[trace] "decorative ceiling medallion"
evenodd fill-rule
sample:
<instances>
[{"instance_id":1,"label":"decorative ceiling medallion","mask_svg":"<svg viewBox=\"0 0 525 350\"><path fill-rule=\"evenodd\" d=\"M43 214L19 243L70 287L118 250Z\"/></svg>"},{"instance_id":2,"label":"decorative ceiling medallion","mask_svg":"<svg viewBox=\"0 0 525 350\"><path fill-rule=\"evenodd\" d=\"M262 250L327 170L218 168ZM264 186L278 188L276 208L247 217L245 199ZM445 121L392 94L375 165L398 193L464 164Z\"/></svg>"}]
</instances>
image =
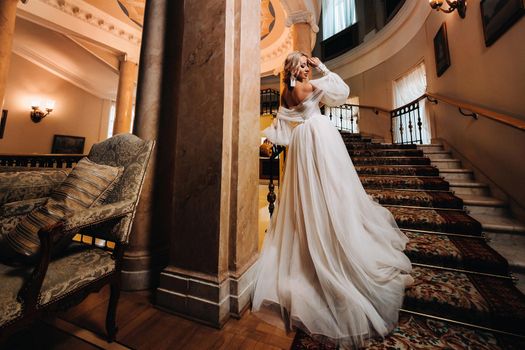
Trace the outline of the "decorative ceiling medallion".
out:
<instances>
[{"instance_id":1,"label":"decorative ceiling medallion","mask_svg":"<svg viewBox=\"0 0 525 350\"><path fill-rule=\"evenodd\" d=\"M103 18L92 13L80 7L80 2L72 0L37 0L43 3L70 15L74 17L109 33L115 36L130 42L136 45L140 45L141 41L141 37L121 27L115 22L111 20L109 16Z\"/></svg>"},{"instance_id":2,"label":"decorative ceiling medallion","mask_svg":"<svg viewBox=\"0 0 525 350\"><path fill-rule=\"evenodd\" d=\"M272 30L275 24L275 11L272 4L269 0L261 0L261 40L263 40Z\"/></svg>"}]
</instances>

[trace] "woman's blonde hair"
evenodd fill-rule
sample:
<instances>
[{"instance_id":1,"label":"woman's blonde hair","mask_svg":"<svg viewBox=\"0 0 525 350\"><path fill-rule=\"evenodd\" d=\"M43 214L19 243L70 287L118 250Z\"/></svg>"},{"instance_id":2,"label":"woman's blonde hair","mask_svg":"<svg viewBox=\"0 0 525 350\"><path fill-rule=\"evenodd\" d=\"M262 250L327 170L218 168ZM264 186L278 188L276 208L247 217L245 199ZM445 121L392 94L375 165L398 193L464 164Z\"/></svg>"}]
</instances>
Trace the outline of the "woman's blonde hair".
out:
<instances>
[{"instance_id":1,"label":"woman's blonde hair","mask_svg":"<svg viewBox=\"0 0 525 350\"><path fill-rule=\"evenodd\" d=\"M309 57L306 53L299 51L294 51L289 54L285 60L284 65L284 82L287 86L289 90L291 88L290 83L290 79L293 71L300 66L300 58L304 56L308 58Z\"/></svg>"}]
</instances>

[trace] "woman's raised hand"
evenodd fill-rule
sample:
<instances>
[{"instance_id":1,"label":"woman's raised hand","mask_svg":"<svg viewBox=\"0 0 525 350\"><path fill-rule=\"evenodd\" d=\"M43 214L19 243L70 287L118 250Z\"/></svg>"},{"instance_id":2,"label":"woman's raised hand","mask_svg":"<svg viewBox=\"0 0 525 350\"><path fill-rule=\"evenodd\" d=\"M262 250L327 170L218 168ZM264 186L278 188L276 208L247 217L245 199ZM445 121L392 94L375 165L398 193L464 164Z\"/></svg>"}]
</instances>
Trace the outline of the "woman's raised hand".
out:
<instances>
[{"instance_id":1,"label":"woman's raised hand","mask_svg":"<svg viewBox=\"0 0 525 350\"><path fill-rule=\"evenodd\" d=\"M321 63L320 59L316 57L311 57L307 59L309 65L314 67L318 67Z\"/></svg>"}]
</instances>

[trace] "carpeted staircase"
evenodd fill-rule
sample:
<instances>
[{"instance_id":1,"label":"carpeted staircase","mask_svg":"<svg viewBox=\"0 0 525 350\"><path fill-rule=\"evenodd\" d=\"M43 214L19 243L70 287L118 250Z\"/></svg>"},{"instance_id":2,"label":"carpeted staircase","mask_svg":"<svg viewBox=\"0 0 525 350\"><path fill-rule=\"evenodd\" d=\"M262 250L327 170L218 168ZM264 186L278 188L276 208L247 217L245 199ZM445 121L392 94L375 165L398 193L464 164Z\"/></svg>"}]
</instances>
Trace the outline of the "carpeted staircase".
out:
<instances>
[{"instance_id":1,"label":"carpeted staircase","mask_svg":"<svg viewBox=\"0 0 525 350\"><path fill-rule=\"evenodd\" d=\"M400 315L399 327L385 339L372 339L365 348L372 349L525 349L525 296L515 286L509 274L508 262L487 244L482 232L482 225L465 211L463 200L451 192L449 183L440 176L440 172L416 145L398 145L377 143L357 134L341 133L365 189L372 197L391 211L400 227L410 239L405 251L413 264L414 284L406 290L404 305ZM335 349L336 345L330 339L313 337L298 331L291 349Z\"/></svg>"}]
</instances>

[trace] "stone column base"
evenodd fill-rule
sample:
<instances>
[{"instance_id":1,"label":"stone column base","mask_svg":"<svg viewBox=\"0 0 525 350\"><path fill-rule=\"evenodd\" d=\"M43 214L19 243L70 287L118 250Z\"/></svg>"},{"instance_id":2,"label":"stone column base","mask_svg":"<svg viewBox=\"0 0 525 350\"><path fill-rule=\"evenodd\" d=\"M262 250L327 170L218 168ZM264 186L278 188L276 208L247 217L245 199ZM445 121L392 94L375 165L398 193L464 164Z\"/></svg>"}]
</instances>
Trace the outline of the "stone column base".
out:
<instances>
[{"instance_id":1,"label":"stone column base","mask_svg":"<svg viewBox=\"0 0 525 350\"><path fill-rule=\"evenodd\" d=\"M256 262L239 276L231 276L219 283L212 279L206 280L202 275L192 276L187 271L183 272L173 267L168 267L160 274L160 285L157 290L156 301L157 307L169 312L218 328L222 327L230 317L240 318L242 312L249 307L255 278Z\"/></svg>"},{"instance_id":2,"label":"stone column base","mask_svg":"<svg viewBox=\"0 0 525 350\"><path fill-rule=\"evenodd\" d=\"M159 284L159 276L163 268L168 264L169 256L167 249L158 249L153 252L149 252L149 255L135 256L125 254L123 258L123 265L121 273L121 289L127 291L136 291L150 289L157 287Z\"/></svg>"}]
</instances>

